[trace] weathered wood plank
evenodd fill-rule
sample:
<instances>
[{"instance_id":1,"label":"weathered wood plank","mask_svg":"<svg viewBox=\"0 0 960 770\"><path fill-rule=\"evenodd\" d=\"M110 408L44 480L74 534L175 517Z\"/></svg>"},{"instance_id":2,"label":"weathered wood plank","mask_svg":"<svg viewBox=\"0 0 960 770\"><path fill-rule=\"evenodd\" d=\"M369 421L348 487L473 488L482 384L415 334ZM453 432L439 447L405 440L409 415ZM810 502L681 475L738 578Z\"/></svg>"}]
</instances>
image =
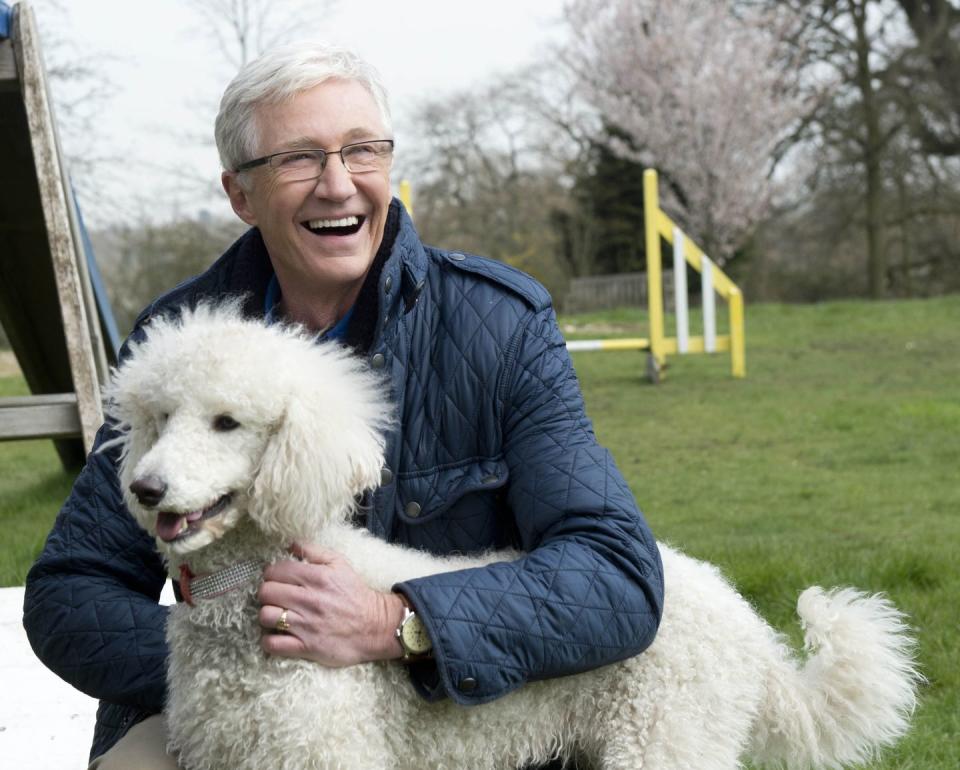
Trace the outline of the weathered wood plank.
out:
<instances>
[{"instance_id":1,"label":"weathered wood plank","mask_svg":"<svg viewBox=\"0 0 960 770\"><path fill-rule=\"evenodd\" d=\"M7 408L18 408L23 406L36 405L55 405L68 404L76 407L77 403L77 399L75 393L56 393L49 394L22 396L4 397L0 398L0 410Z\"/></svg>"},{"instance_id":2,"label":"weathered wood plank","mask_svg":"<svg viewBox=\"0 0 960 770\"><path fill-rule=\"evenodd\" d=\"M81 278L78 271L79 245L74 242L59 155L57 139L41 57L35 20L29 6L19 5L14 7L13 32L14 49L28 121L31 143L43 207L44 218L52 256L74 387L78 398L78 411L85 448L89 451L103 418L100 399L96 357L90 337Z\"/></svg>"},{"instance_id":3,"label":"weathered wood plank","mask_svg":"<svg viewBox=\"0 0 960 770\"><path fill-rule=\"evenodd\" d=\"M81 423L76 395L72 394L54 394L46 396L0 399L0 439L68 438L81 435Z\"/></svg>"},{"instance_id":4,"label":"weathered wood plank","mask_svg":"<svg viewBox=\"0 0 960 770\"><path fill-rule=\"evenodd\" d=\"M4 151L0 188L0 320L30 391L35 394L72 392L74 388L49 244L31 143L29 127L20 83L18 79L8 82L0 81L0 144ZM64 468L72 470L81 467L85 457L82 439L56 439L54 443Z\"/></svg>"}]
</instances>

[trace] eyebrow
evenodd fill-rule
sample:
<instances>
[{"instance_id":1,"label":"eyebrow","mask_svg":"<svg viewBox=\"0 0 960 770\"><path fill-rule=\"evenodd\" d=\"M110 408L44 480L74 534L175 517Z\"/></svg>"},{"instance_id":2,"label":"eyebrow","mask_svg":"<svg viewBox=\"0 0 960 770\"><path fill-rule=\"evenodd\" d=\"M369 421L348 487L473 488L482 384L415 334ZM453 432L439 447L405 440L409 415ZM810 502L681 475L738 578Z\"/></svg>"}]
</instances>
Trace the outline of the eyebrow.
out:
<instances>
[{"instance_id":1,"label":"eyebrow","mask_svg":"<svg viewBox=\"0 0 960 770\"><path fill-rule=\"evenodd\" d=\"M316 148L316 142L306 137L299 137L286 142L285 142L280 145L280 151L289 150L305 149Z\"/></svg>"},{"instance_id":2,"label":"eyebrow","mask_svg":"<svg viewBox=\"0 0 960 770\"><path fill-rule=\"evenodd\" d=\"M280 151L306 149L322 149L317 146L316 140L303 136L282 143ZM349 144L355 141L362 141L378 135L375 132L367 128L358 127L349 130L344 135L344 139L343 144Z\"/></svg>"}]
</instances>

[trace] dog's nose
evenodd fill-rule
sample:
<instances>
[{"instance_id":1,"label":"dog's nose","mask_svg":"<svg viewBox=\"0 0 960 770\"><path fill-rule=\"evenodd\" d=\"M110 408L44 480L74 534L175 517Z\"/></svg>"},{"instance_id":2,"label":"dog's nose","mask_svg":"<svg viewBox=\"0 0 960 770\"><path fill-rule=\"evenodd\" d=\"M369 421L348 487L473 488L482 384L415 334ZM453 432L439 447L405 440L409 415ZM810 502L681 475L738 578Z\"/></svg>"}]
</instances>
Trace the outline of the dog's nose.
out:
<instances>
[{"instance_id":1,"label":"dog's nose","mask_svg":"<svg viewBox=\"0 0 960 770\"><path fill-rule=\"evenodd\" d=\"M140 503L147 507L154 507L161 501L167 489L166 482L155 476L146 476L133 481L130 486L130 490L137 498Z\"/></svg>"}]
</instances>

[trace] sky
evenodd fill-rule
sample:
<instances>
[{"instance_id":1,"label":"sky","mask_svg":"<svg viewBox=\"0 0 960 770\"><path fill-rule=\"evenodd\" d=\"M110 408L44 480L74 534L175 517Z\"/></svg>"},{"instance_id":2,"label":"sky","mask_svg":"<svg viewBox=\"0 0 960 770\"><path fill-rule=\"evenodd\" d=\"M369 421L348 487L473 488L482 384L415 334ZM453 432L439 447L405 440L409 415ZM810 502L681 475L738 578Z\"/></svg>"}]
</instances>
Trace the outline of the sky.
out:
<instances>
[{"instance_id":1,"label":"sky","mask_svg":"<svg viewBox=\"0 0 960 770\"><path fill-rule=\"evenodd\" d=\"M97 67L111 83L111 95L98 108L92 130L75 141L90 145L82 151L108 158L109 167L97 176L100 189L109 189L112 206L90 206L86 216L95 224L146 216L157 220L205 208L215 215L225 213L226 201L216 196L197 197L198 180L218 181L220 168L212 142L212 127L219 96L235 71L202 28L202 18L187 0L84 0L64 4L65 12L48 20L73 49L94 57ZM533 60L550 41L560 39L559 18L565 0L486 0L482 3L448 0L340 0L332 12L311 28L296 31L294 38L313 37L354 48L381 72L390 94L399 149L416 138L404 135L404 113L420 99L481 84L495 74L508 72Z\"/></svg>"}]
</instances>

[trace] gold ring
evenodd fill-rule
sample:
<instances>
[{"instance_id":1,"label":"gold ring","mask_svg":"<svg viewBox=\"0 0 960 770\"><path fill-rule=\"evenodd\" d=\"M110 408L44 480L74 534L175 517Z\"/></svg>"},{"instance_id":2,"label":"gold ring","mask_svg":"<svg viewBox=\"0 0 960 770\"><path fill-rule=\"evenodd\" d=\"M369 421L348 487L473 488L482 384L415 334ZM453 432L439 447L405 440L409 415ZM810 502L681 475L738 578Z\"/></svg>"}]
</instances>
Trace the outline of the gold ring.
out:
<instances>
[{"instance_id":1,"label":"gold ring","mask_svg":"<svg viewBox=\"0 0 960 770\"><path fill-rule=\"evenodd\" d=\"M278 632L287 633L290 629L290 625L287 618L288 611L287 609L283 609L276 623L275 627Z\"/></svg>"}]
</instances>

